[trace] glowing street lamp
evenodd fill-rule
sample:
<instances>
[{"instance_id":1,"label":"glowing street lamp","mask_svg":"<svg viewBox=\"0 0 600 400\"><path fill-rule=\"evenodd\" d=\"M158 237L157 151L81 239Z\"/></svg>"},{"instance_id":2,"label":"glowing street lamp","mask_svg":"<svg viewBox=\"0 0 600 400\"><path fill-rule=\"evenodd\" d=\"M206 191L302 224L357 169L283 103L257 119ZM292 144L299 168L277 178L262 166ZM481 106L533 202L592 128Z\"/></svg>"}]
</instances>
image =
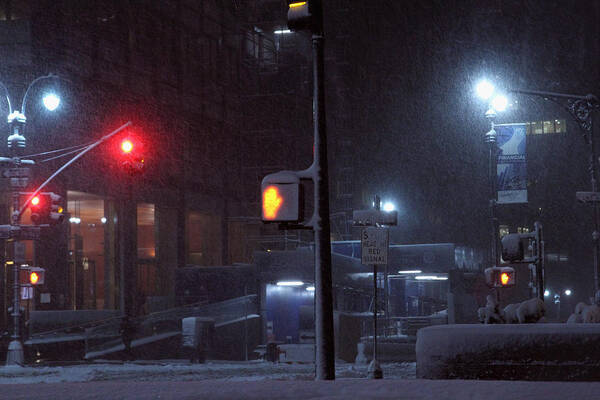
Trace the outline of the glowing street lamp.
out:
<instances>
[{"instance_id":1,"label":"glowing street lamp","mask_svg":"<svg viewBox=\"0 0 600 400\"><path fill-rule=\"evenodd\" d=\"M508 100L506 96L502 95L496 95L493 100L491 104L495 111L501 112L505 111L508 105Z\"/></svg>"},{"instance_id":2,"label":"glowing street lamp","mask_svg":"<svg viewBox=\"0 0 600 400\"><path fill-rule=\"evenodd\" d=\"M476 86L476 92L477 96L484 100L488 100L492 95L495 89L493 84L488 81L484 79L479 82Z\"/></svg>"},{"instance_id":3,"label":"glowing street lamp","mask_svg":"<svg viewBox=\"0 0 600 400\"><path fill-rule=\"evenodd\" d=\"M60 104L60 97L53 93L48 93L43 97L42 101L47 110L51 111L55 111L58 107Z\"/></svg>"},{"instance_id":4,"label":"glowing street lamp","mask_svg":"<svg viewBox=\"0 0 600 400\"><path fill-rule=\"evenodd\" d=\"M385 202L383 206L383 210L387 212L395 211L396 209L396 207L394 203L387 201L389 202Z\"/></svg>"}]
</instances>

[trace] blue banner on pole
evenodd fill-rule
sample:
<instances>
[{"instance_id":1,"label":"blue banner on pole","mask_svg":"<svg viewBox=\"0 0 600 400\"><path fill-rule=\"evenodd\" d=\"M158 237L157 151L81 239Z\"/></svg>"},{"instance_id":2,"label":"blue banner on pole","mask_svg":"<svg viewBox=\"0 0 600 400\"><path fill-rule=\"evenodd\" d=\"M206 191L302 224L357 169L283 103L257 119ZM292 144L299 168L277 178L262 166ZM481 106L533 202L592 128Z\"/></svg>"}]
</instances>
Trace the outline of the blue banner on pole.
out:
<instances>
[{"instance_id":1,"label":"blue banner on pole","mask_svg":"<svg viewBox=\"0 0 600 400\"><path fill-rule=\"evenodd\" d=\"M497 202L500 204L517 203L525 203L528 201L527 196L527 174L526 151L526 124L522 123L516 124L500 124L493 126L497 133L497 143L499 148L497 170Z\"/></svg>"}]
</instances>

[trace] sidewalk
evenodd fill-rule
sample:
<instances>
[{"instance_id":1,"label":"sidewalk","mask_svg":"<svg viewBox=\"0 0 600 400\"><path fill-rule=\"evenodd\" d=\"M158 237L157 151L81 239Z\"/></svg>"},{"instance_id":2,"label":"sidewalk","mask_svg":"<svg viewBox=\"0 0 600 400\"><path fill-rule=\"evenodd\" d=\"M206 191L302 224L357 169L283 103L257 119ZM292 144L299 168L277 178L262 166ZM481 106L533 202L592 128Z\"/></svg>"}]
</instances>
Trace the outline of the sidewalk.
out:
<instances>
[{"instance_id":1,"label":"sidewalk","mask_svg":"<svg viewBox=\"0 0 600 400\"><path fill-rule=\"evenodd\" d=\"M162 399L184 400L191 399L340 399L402 399L419 400L423 399L444 400L480 399L491 400L549 400L560 399L595 400L600 398L600 382L535 382L513 381L462 381L458 380L446 381L389 379L376 381L364 379L338 379L334 381L279 380L239 381L208 380L179 382L175 381L160 381L155 378L148 381L112 381L77 383L55 383L40 385L6 385L1 387L3 399L59 399L63 400L80 399Z\"/></svg>"},{"instance_id":2,"label":"sidewalk","mask_svg":"<svg viewBox=\"0 0 600 400\"><path fill-rule=\"evenodd\" d=\"M99 362L75 365L23 367L0 367L0 392L6 384L24 384L70 382L159 380L164 381L194 381L205 380L248 381L275 380L297 380L312 381L314 377L314 363L273 363L262 361L234 362L226 361L209 361L204 364L191 364L187 361L177 360L162 360L160 361L118 362ZM382 365L385 378L406 379L415 379L415 363L394 363ZM358 366L337 361L336 366L336 377L341 378L363 378L367 376L367 366Z\"/></svg>"}]
</instances>

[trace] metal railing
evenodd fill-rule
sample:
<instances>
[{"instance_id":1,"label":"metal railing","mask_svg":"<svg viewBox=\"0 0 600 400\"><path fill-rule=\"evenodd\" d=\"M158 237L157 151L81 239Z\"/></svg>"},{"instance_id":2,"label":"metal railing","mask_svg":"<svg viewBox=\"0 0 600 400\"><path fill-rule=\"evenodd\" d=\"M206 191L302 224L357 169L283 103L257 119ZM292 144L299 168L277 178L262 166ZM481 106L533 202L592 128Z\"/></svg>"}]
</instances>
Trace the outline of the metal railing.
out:
<instances>
[{"instance_id":1,"label":"metal railing","mask_svg":"<svg viewBox=\"0 0 600 400\"><path fill-rule=\"evenodd\" d=\"M216 327L225 323L242 319L250 315L259 313L259 307L257 295L250 295L215 303L198 303L182 307L175 308L153 313L134 319L135 330L132 339L132 347L151 341L155 335L158 339L177 335L181 333L181 319L189 317L204 317L213 319ZM123 350L125 347L121 337L122 317L104 324L95 326L85 330L85 344L86 358L91 358L95 355L106 354Z\"/></svg>"}]
</instances>

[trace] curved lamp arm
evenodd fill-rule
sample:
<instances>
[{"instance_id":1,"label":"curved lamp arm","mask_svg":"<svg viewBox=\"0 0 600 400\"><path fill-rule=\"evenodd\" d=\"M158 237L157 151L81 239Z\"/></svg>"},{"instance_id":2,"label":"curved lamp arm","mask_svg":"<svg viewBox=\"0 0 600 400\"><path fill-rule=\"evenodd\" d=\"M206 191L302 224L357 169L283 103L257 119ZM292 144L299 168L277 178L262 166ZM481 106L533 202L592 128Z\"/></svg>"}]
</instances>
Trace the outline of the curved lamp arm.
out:
<instances>
[{"instance_id":1,"label":"curved lamp arm","mask_svg":"<svg viewBox=\"0 0 600 400\"><path fill-rule=\"evenodd\" d=\"M1 82L0 81L0 86L3 90L4 88L5 95L7 102L9 110L9 115L12 114L12 108L9 96L9 94L8 90L5 85Z\"/></svg>"},{"instance_id":2,"label":"curved lamp arm","mask_svg":"<svg viewBox=\"0 0 600 400\"><path fill-rule=\"evenodd\" d=\"M50 73L50 74L43 76L41 76L33 80L29 85L25 92L24 96L23 96L21 113L26 116L26 104L29 92L32 87L38 82L45 79L64 79L62 78L61 78L57 75Z\"/></svg>"}]
</instances>

